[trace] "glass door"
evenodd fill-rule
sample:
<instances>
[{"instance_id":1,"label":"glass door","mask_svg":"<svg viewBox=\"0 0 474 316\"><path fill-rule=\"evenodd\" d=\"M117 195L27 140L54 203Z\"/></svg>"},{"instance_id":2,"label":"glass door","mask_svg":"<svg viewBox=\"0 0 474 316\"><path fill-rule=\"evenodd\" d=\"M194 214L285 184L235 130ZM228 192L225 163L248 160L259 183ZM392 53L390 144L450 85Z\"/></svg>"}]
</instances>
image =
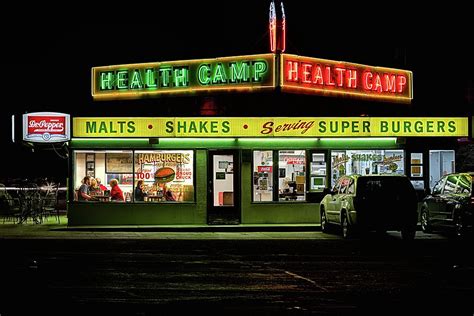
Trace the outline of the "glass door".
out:
<instances>
[{"instance_id":1,"label":"glass door","mask_svg":"<svg viewBox=\"0 0 474 316\"><path fill-rule=\"evenodd\" d=\"M240 191L239 180L240 178L238 152L234 151L209 151L208 170L209 170L208 179L208 224L240 224L241 215L240 212Z\"/></svg>"}]
</instances>

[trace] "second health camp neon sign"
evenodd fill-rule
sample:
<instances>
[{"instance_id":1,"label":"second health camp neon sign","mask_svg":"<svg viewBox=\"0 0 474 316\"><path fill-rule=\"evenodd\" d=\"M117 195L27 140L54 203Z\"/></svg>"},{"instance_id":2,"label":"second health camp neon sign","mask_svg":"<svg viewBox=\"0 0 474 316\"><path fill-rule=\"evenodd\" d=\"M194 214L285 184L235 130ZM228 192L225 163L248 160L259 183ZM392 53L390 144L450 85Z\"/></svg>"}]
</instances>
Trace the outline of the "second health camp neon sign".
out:
<instances>
[{"instance_id":1,"label":"second health camp neon sign","mask_svg":"<svg viewBox=\"0 0 474 316\"><path fill-rule=\"evenodd\" d=\"M280 83L282 91L299 93L323 95L344 96L384 101L403 103L410 103L413 97L413 75L411 71L390 68L376 67L358 64L305 57L286 54L282 54L280 69L281 70Z\"/></svg>"}]
</instances>

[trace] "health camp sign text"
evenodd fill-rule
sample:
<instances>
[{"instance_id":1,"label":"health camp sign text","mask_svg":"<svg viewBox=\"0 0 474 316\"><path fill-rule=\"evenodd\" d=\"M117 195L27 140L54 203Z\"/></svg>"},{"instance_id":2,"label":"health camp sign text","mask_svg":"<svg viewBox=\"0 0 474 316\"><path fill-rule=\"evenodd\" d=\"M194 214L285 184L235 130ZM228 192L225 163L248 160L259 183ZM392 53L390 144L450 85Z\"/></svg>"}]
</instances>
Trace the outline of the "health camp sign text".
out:
<instances>
[{"instance_id":1,"label":"health camp sign text","mask_svg":"<svg viewBox=\"0 0 474 316\"><path fill-rule=\"evenodd\" d=\"M73 137L109 138L120 137L407 137L426 136L465 137L469 135L469 129L468 118L394 118L372 117L334 118L330 117L276 118L171 118L73 118Z\"/></svg>"},{"instance_id":2,"label":"health camp sign text","mask_svg":"<svg viewBox=\"0 0 474 316\"><path fill-rule=\"evenodd\" d=\"M265 90L275 90L278 86L285 92L362 98L373 100L403 103L410 103L413 98L413 75L411 71L397 69L378 67L285 54L254 55L206 59L118 65L97 67L92 67L92 95L95 100L130 99L137 99L171 94L176 95L191 95L199 93L230 92L249 92Z\"/></svg>"},{"instance_id":3,"label":"health camp sign text","mask_svg":"<svg viewBox=\"0 0 474 316\"><path fill-rule=\"evenodd\" d=\"M253 91L267 89L274 89L276 77L274 71L275 55L271 54L255 55L208 59L162 62L96 67L92 68L92 98L99 100L122 99L134 99L167 94L192 94L200 92L239 91Z\"/></svg>"},{"instance_id":4,"label":"health camp sign text","mask_svg":"<svg viewBox=\"0 0 474 316\"><path fill-rule=\"evenodd\" d=\"M280 86L282 87L282 91L311 94L323 95L346 96L384 101L406 103L410 103L413 97L413 75L411 71L362 65L358 64L283 54L281 60Z\"/></svg>"}]
</instances>

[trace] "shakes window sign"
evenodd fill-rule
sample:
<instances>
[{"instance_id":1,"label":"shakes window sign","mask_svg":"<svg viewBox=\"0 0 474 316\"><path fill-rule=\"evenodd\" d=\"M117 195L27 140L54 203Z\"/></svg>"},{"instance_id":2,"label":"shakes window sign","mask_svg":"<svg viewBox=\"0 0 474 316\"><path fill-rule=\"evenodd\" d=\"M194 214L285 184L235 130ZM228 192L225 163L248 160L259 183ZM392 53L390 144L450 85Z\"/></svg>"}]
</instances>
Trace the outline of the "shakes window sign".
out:
<instances>
[{"instance_id":1,"label":"shakes window sign","mask_svg":"<svg viewBox=\"0 0 474 316\"><path fill-rule=\"evenodd\" d=\"M65 142L70 140L70 115L68 114L49 112L38 112L34 113L23 114L23 140L25 141L39 143L48 143Z\"/></svg>"},{"instance_id":2,"label":"shakes window sign","mask_svg":"<svg viewBox=\"0 0 474 316\"><path fill-rule=\"evenodd\" d=\"M406 103L410 103L413 97L413 75L411 71L388 68L368 66L358 64L292 55L286 54L282 54L280 67L281 71L280 78L282 91L311 94L324 95L345 96L384 101Z\"/></svg>"},{"instance_id":3,"label":"shakes window sign","mask_svg":"<svg viewBox=\"0 0 474 316\"><path fill-rule=\"evenodd\" d=\"M469 125L468 118L413 118L361 117L335 118L331 117L273 118L205 118L201 117L191 118L104 118L95 117L91 118L73 118L73 137L111 138L116 137L317 137L418 137L423 136L434 137L465 137L469 135Z\"/></svg>"},{"instance_id":4,"label":"shakes window sign","mask_svg":"<svg viewBox=\"0 0 474 316\"><path fill-rule=\"evenodd\" d=\"M275 60L275 54L254 55L208 59L163 62L132 64L97 67L92 68L92 97L97 100L124 99L135 99L168 94L183 94L187 95L202 92L235 91L258 91L266 89L274 89L276 82L274 70Z\"/></svg>"}]
</instances>

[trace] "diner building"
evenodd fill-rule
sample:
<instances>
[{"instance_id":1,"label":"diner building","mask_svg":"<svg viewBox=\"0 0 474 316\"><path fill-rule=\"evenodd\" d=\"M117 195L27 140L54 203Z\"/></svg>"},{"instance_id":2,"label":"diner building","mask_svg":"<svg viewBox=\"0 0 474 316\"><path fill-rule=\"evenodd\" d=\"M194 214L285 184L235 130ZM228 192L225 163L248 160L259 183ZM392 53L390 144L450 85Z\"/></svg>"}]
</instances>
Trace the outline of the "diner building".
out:
<instances>
[{"instance_id":1,"label":"diner building","mask_svg":"<svg viewBox=\"0 0 474 316\"><path fill-rule=\"evenodd\" d=\"M70 226L93 225L200 225L235 224L318 224L320 220L319 205L326 189L333 187L340 175L400 174L408 176L419 193L434 186L441 176L456 171L455 152L461 138L468 137L470 124L467 117L414 117L409 114L414 94L414 75L412 71L286 54L286 22L283 8L276 9L272 1L269 26L271 52L262 54L199 59L154 62L93 67L91 73L91 93L94 104L101 104L95 115L71 117L72 137L69 143L69 190L68 217ZM81 184L85 176L100 180L105 187L87 201L79 200ZM110 183L117 183L123 193L123 200L112 199ZM113 112L121 107L120 116Z\"/></svg>"}]
</instances>

